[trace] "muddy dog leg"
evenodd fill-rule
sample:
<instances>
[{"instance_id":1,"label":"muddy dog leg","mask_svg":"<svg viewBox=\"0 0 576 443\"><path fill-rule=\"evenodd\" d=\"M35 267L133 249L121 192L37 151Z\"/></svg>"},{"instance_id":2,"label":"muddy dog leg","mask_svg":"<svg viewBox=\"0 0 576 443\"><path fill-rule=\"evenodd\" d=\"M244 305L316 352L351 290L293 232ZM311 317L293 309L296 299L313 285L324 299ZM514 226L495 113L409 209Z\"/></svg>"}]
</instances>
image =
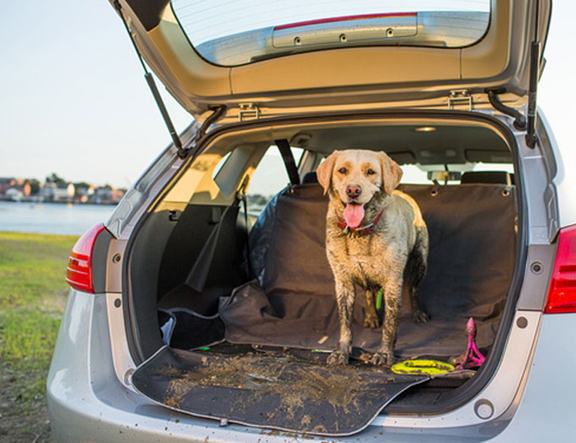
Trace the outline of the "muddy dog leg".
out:
<instances>
[{"instance_id":1,"label":"muddy dog leg","mask_svg":"<svg viewBox=\"0 0 576 443\"><path fill-rule=\"evenodd\" d=\"M417 323L424 323L429 320L429 316L422 310L419 302L417 289L420 283L426 274L427 268L428 242L428 233L426 228L421 228L417 233L417 239L414 248L410 254L406 269L408 288L410 298L413 321Z\"/></svg>"},{"instance_id":2,"label":"muddy dog leg","mask_svg":"<svg viewBox=\"0 0 576 443\"><path fill-rule=\"evenodd\" d=\"M340 335L338 347L328 358L327 363L330 365L344 365L348 363L353 337L352 332L352 320L355 297L356 296L354 284L348 281L343 281L336 278L336 294L340 326Z\"/></svg>"},{"instance_id":3,"label":"muddy dog leg","mask_svg":"<svg viewBox=\"0 0 576 443\"><path fill-rule=\"evenodd\" d=\"M376 308L375 299L377 296L377 291L370 291L366 290L366 307L364 319L364 324L363 324L365 328L377 329L379 326L379 320Z\"/></svg>"},{"instance_id":4,"label":"muddy dog leg","mask_svg":"<svg viewBox=\"0 0 576 443\"><path fill-rule=\"evenodd\" d=\"M372 358L371 362L376 365L391 365L394 361L394 349L397 337L400 309L401 305L402 285L402 279L400 274L400 278L391 278L383 287L385 306L385 314L382 333L382 341L376 353Z\"/></svg>"}]
</instances>

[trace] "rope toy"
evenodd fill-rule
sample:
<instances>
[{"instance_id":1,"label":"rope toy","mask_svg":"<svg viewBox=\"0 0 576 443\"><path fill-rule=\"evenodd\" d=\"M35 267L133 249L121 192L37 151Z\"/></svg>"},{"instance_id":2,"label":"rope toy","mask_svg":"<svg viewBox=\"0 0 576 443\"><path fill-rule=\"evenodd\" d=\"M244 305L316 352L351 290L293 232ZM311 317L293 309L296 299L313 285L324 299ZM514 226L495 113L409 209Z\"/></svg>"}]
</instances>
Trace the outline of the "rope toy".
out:
<instances>
[{"instance_id":1,"label":"rope toy","mask_svg":"<svg viewBox=\"0 0 576 443\"><path fill-rule=\"evenodd\" d=\"M468 340L467 347L464 353L457 357L450 357L449 362L454 365L456 369L468 369L480 367L486 359L478 349L475 342L477 330L474 320L470 318L467 324L466 332L468 336Z\"/></svg>"}]
</instances>

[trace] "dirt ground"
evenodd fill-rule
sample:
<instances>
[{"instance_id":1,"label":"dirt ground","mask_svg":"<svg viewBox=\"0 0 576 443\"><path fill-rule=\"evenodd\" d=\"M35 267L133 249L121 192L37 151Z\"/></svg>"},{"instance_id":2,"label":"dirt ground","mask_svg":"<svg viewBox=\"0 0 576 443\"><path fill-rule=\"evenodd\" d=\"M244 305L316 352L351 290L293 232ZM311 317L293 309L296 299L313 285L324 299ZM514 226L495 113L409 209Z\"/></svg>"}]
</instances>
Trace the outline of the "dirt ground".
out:
<instances>
[{"instance_id":1,"label":"dirt ground","mask_svg":"<svg viewBox=\"0 0 576 443\"><path fill-rule=\"evenodd\" d=\"M31 377L38 376L25 373L15 373L6 363L2 362L0 366L1 371L0 394L0 443L43 443L54 442L50 433L50 428L45 396L37 396L31 399L24 399L21 392L25 391Z\"/></svg>"}]
</instances>

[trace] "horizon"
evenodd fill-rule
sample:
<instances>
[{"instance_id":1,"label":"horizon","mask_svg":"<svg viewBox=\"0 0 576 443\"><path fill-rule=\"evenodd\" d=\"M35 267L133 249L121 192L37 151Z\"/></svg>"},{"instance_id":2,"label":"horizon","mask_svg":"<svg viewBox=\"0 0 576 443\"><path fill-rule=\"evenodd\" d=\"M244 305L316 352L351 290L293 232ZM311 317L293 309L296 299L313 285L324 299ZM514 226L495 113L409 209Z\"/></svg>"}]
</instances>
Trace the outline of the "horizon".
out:
<instances>
[{"instance_id":1,"label":"horizon","mask_svg":"<svg viewBox=\"0 0 576 443\"><path fill-rule=\"evenodd\" d=\"M8 176L0 176L0 181L5 180L14 180L26 182L30 182L36 180L40 185L44 185L53 183L55 182L50 181L50 176L53 174L62 179L67 184L72 184L76 186L83 184L95 187L105 187L110 186L114 188L121 189L128 189L128 187L117 187L108 183L98 184L84 180L76 181L68 180L64 177L60 176L57 172L53 172L46 176L43 180L36 177L30 177Z\"/></svg>"},{"instance_id":2,"label":"horizon","mask_svg":"<svg viewBox=\"0 0 576 443\"><path fill-rule=\"evenodd\" d=\"M39 184L44 185L56 182L51 181L51 176L55 176L63 180L67 184L72 184L76 186L83 184L86 184L90 186L101 187L111 186L111 187L119 189L128 189L128 186L115 186L109 183L98 183L90 182L86 180L69 180L57 173L54 171L49 174L43 179L39 179L38 177L20 177L13 175L6 175L0 176L0 181L5 180L16 180L26 182L30 182L36 180Z\"/></svg>"}]
</instances>

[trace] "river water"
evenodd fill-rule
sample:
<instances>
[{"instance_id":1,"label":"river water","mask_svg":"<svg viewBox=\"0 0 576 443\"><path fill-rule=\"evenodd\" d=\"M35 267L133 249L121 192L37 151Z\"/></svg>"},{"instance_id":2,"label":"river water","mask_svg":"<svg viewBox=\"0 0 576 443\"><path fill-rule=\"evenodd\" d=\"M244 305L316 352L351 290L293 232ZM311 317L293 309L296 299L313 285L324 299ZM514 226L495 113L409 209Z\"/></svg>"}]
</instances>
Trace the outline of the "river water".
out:
<instances>
[{"instance_id":1,"label":"river water","mask_svg":"<svg viewBox=\"0 0 576 443\"><path fill-rule=\"evenodd\" d=\"M83 204L73 205L54 203L4 202L0 202L0 231L9 231L52 234L81 235L96 223L106 221L114 210L116 206Z\"/></svg>"}]
</instances>

